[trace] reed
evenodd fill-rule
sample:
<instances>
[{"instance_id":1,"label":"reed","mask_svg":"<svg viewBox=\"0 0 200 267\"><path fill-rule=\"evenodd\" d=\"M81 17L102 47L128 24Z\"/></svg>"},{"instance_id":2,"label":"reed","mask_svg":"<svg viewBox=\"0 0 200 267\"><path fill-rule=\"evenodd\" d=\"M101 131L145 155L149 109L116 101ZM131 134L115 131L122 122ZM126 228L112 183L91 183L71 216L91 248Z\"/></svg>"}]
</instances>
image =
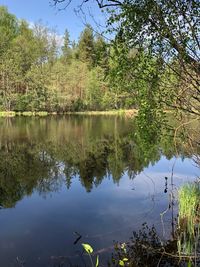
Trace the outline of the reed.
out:
<instances>
[{"instance_id":1,"label":"reed","mask_svg":"<svg viewBox=\"0 0 200 267\"><path fill-rule=\"evenodd\" d=\"M183 186L179 191L179 210L178 227L179 231L178 246L179 253L188 255L192 255L196 254L196 250L199 244L200 230L200 186L199 182L194 182L196 183L188 183Z\"/></svg>"}]
</instances>

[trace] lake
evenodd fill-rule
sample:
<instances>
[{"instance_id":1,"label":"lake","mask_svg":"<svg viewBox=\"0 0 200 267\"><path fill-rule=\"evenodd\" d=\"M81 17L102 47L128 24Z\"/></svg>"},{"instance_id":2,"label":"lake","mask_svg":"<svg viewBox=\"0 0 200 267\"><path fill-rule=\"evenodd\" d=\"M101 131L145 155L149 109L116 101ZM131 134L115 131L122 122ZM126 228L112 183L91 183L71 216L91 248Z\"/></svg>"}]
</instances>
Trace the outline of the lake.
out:
<instances>
[{"instance_id":1,"label":"lake","mask_svg":"<svg viewBox=\"0 0 200 267\"><path fill-rule=\"evenodd\" d=\"M178 148L173 146L173 135L168 135L154 140L155 135L149 138L149 142L141 135L132 119L115 116L51 116L42 118L30 117L0 118L0 266L4 267L19 266L69 266L73 264L87 262L87 257L83 257L81 243L89 243L100 256L101 266L105 266L112 252L114 240L123 242L129 239L133 231L139 230L144 222L155 226L161 236L165 239L169 238L173 229L173 221L178 211L174 200L174 206L168 210L170 190L196 178L199 174L199 170L195 165L191 156L179 142ZM56 265L61 260L65 261L65 265Z\"/></svg>"}]
</instances>

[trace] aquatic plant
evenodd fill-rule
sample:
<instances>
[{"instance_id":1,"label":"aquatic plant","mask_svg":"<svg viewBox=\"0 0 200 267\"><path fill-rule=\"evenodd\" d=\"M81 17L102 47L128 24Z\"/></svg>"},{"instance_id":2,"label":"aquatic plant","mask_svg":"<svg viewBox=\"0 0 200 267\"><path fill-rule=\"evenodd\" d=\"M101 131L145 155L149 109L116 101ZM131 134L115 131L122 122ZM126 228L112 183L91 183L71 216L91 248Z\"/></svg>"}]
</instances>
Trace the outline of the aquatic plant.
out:
<instances>
[{"instance_id":1,"label":"aquatic plant","mask_svg":"<svg viewBox=\"0 0 200 267\"><path fill-rule=\"evenodd\" d=\"M175 240L171 240L164 242L160 239L155 227L149 227L145 222L139 231L133 233L133 235L128 242L124 243L115 243L115 250L112 256L111 263L110 261L109 266L125 266L138 267L145 266L143 267L167 266L172 267L184 266L186 261L183 257L180 262L179 256L175 253L177 253L177 244Z\"/></svg>"},{"instance_id":2,"label":"aquatic plant","mask_svg":"<svg viewBox=\"0 0 200 267\"><path fill-rule=\"evenodd\" d=\"M188 183L181 187L179 191L179 207L178 230L178 249L179 253L184 255L193 256L197 255L198 245L199 247L200 233L200 185L198 181L194 183Z\"/></svg>"},{"instance_id":3,"label":"aquatic plant","mask_svg":"<svg viewBox=\"0 0 200 267\"><path fill-rule=\"evenodd\" d=\"M96 260L96 264L94 264L91 254L93 253L93 248L88 244L82 243L82 245L84 249L87 253L89 256L91 264L92 267L98 267L99 265L99 257L97 254Z\"/></svg>"}]
</instances>

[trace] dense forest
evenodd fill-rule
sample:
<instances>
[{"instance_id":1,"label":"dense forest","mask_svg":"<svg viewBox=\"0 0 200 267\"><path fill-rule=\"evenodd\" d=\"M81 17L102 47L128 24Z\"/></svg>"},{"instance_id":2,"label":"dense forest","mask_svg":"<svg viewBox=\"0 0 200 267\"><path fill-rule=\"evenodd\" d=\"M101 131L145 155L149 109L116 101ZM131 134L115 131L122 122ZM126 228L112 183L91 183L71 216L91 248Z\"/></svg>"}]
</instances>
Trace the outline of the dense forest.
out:
<instances>
[{"instance_id":1,"label":"dense forest","mask_svg":"<svg viewBox=\"0 0 200 267\"><path fill-rule=\"evenodd\" d=\"M0 111L44 111L60 113L70 111L122 109L137 108L149 116L155 111L169 109L181 110L199 115L199 71L198 10L199 6L198 1L181 1L177 6L172 3L157 3L145 1L143 4L129 1L125 4L120 1L111 1L103 6L104 0L100 7L108 6L110 15L108 22L108 32L114 23L115 37L109 41L101 35L94 32L90 25L86 25L77 42L71 40L67 29L61 41L56 32L45 25L38 23L31 25L26 21L17 19L14 15L10 14L5 6L0 8ZM53 1L57 5L61 3L68 4L68 1ZM140 14L142 9L145 14ZM181 19L177 21L177 16Z\"/></svg>"},{"instance_id":2,"label":"dense forest","mask_svg":"<svg viewBox=\"0 0 200 267\"><path fill-rule=\"evenodd\" d=\"M87 25L81 34L77 43L70 40L69 32L66 30L63 40L59 40L58 36L55 31L50 29L41 23L37 23L32 26L23 20L18 20L14 15L10 14L5 7L0 7L0 97L0 110L5 111L38 111L59 112L89 110L102 110L116 108L127 108L133 105L132 101L127 93L117 93L115 89L109 86L109 82L108 73L114 69L114 60L108 56L111 52L104 38L97 34L95 35L90 25Z\"/></svg>"}]
</instances>

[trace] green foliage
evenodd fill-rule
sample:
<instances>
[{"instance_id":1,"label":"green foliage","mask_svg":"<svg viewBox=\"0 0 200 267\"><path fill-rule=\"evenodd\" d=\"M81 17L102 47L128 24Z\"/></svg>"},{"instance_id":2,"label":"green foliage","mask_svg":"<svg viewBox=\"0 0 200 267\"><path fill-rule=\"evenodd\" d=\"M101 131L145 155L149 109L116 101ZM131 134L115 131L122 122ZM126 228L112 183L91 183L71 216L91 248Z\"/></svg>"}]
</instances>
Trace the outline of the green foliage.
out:
<instances>
[{"instance_id":1,"label":"green foliage","mask_svg":"<svg viewBox=\"0 0 200 267\"><path fill-rule=\"evenodd\" d=\"M104 73L102 68L98 66L99 67L94 68L90 71L88 75L88 79L87 84L88 82L86 93L86 101L87 109L92 110L100 110L102 107L102 103L101 103L103 95L105 94L105 91L107 86L106 82L103 81L104 77Z\"/></svg>"},{"instance_id":2,"label":"green foliage","mask_svg":"<svg viewBox=\"0 0 200 267\"><path fill-rule=\"evenodd\" d=\"M8 49L11 44L11 43L16 36L17 36L19 29L18 21L15 16L9 13L8 12L7 8L3 6L0 6L0 56Z\"/></svg>"},{"instance_id":3,"label":"green foliage","mask_svg":"<svg viewBox=\"0 0 200 267\"><path fill-rule=\"evenodd\" d=\"M1 28L0 26L1 37L5 39L1 42L2 46L0 56L0 110L4 111L29 112L47 111L60 113L69 111L98 110L103 110L102 99L107 89L107 84L105 80L105 75L107 62L106 45L105 41L98 36L95 40L91 27L88 24L80 36L80 39L77 45L71 43L68 31L66 30L64 38L64 43L62 47L62 53L57 52L61 50L58 43L56 33L40 23L35 24L31 29L25 20L21 21L9 13L6 8L1 7ZM6 40L5 44L2 42Z\"/></svg>"},{"instance_id":4,"label":"green foliage","mask_svg":"<svg viewBox=\"0 0 200 267\"><path fill-rule=\"evenodd\" d=\"M198 13L198 5L195 0L192 7L184 1L180 1L180 6L164 1L128 1L122 2L118 11L109 8L110 16L108 26L116 23L116 35L113 41L109 43L100 35L95 35L90 25L87 25L81 34L77 44L70 40L69 31L65 31L63 46L61 48L56 32L38 22L32 28L25 20L19 20L4 7L0 7L0 110L23 112L24 111L44 111L60 113L70 111L128 109L135 108L139 109L139 119L141 123L141 130L147 121L151 123L153 131L162 121L162 114L164 110L169 108L187 111L198 114L199 108L198 63L194 54L198 54L195 36L199 33L195 23ZM194 22L185 12L187 6L189 14L194 15ZM182 32L186 27L190 25L187 34ZM193 52L193 58L188 50L190 45ZM177 25L177 17L183 18ZM174 33L177 34L178 41L173 38ZM176 51L173 55L170 51Z\"/></svg>"},{"instance_id":5,"label":"green foliage","mask_svg":"<svg viewBox=\"0 0 200 267\"><path fill-rule=\"evenodd\" d=\"M62 54L63 58L66 63L70 63L70 61L72 57L72 51L71 47L70 36L68 30L65 31L64 39L64 43L62 47Z\"/></svg>"},{"instance_id":6,"label":"green foliage","mask_svg":"<svg viewBox=\"0 0 200 267\"><path fill-rule=\"evenodd\" d=\"M193 232L195 223L199 214L199 208L200 190L199 183L197 182L198 183L193 183L184 185L179 191L179 217L182 218L188 218L187 221L188 225L187 226L190 231Z\"/></svg>"},{"instance_id":7,"label":"green foliage","mask_svg":"<svg viewBox=\"0 0 200 267\"><path fill-rule=\"evenodd\" d=\"M200 217L200 209L199 205L200 195L200 187L199 182L195 182L197 183L192 183L186 184L182 187L180 188L179 193L179 216L178 220L179 232L178 245L179 253L181 254L185 254L189 256L195 254L197 249L200 235L200 225L199 221Z\"/></svg>"},{"instance_id":8,"label":"green foliage","mask_svg":"<svg viewBox=\"0 0 200 267\"><path fill-rule=\"evenodd\" d=\"M93 64L94 66L94 59L95 55L94 46L94 40L93 31L90 25L86 25L86 27L82 33L81 33L78 45L78 56L81 61L89 63L88 64L90 68Z\"/></svg>"},{"instance_id":9,"label":"green foliage","mask_svg":"<svg viewBox=\"0 0 200 267\"><path fill-rule=\"evenodd\" d=\"M99 35L97 35L96 39L94 41L95 60L95 66L99 66L104 69L105 72L107 73L109 71L108 66L109 54L108 45L105 41L103 37Z\"/></svg>"},{"instance_id":10,"label":"green foliage","mask_svg":"<svg viewBox=\"0 0 200 267\"><path fill-rule=\"evenodd\" d=\"M125 0L113 1L115 0L103 1L96 1L101 8L108 13L107 28L108 32L115 36L114 41L110 45L107 73L111 92L115 94L115 108L124 107L123 98L121 94L125 92L130 94L126 103L130 105L136 105L140 107L141 102L130 101L129 98L137 98L149 109L146 103L150 104L150 101L140 93L145 88L151 87L152 81L156 79L160 83L156 85L157 97L156 104L161 103L164 109L170 108L179 112L188 112L194 114L200 115L199 78L200 71L199 54L200 50L199 39L199 20L200 4L199 0L186 1L184 0L177 1L153 0ZM149 69L149 60L154 63L155 73ZM104 46L99 39L96 45L100 48ZM147 58L146 62L140 56ZM58 5L58 1L53 0ZM98 61L99 55L97 54L97 60ZM84 1L88 3L93 1ZM154 101L151 106L155 105ZM116 100L120 97L120 101Z\"/></svg>"},{"instance_id":11,"label":"green foliage","mask_svg":"<svg viewBox=\"0 0 200 267\"><path fill-rule=\"evenodd\" d=\"M119 265L121 266L125 266L124 261L123 260L119 260Z\"/></svg>"},{"instance_id":12,"label":"green foliage","mask_svg":"<svg viewBox=\"0 0 200 267\"><path fill-rule=\"evenodd\" d=\"M156 60L157 71L160 84L158 93L162 102L174 109L185 111L199 115L200 100L199 95L199 75L200 71L199 56L199 21L200 3L198 0L188 1L171 1L159 0L151 1L147 0L141 1L136 1L129 0L125 1L119 1L120 5L118 9L112 8L109 9L110 15L108 22L108 26L114 25L114 30L119 41L125 44L129 51L136 48L139 51L143 51ZM163 77L163 67L166 71L167 76ZM111 4L115 5L116 1L110 0ZM141 73L144 69L140 68ZM101 2L105 4L106 0ZM149 78L148 75L144 78Z\"/></svg>"},{"instance_id":13,"label":"green foliage","mask_svg":"<svg viewBox=\"0 0 200 267\"><path fill-rule=\"evenodd\" d=\"M152 267L160 265L161 266L181 267L190 266L199 266L199 259L198 255L192 257L188 256L183 253L180 255L178 254L177 239L162 240L159 234L154 226L150 228L145 222L139 231L133 233L133 235L128 242L123 244L117 243L115 245L115 251L112 256L112 259L109 266L129 266L136 267L145 266ZM123 250L125 246L126 250Z\"/></svg>"}]
</instances>

